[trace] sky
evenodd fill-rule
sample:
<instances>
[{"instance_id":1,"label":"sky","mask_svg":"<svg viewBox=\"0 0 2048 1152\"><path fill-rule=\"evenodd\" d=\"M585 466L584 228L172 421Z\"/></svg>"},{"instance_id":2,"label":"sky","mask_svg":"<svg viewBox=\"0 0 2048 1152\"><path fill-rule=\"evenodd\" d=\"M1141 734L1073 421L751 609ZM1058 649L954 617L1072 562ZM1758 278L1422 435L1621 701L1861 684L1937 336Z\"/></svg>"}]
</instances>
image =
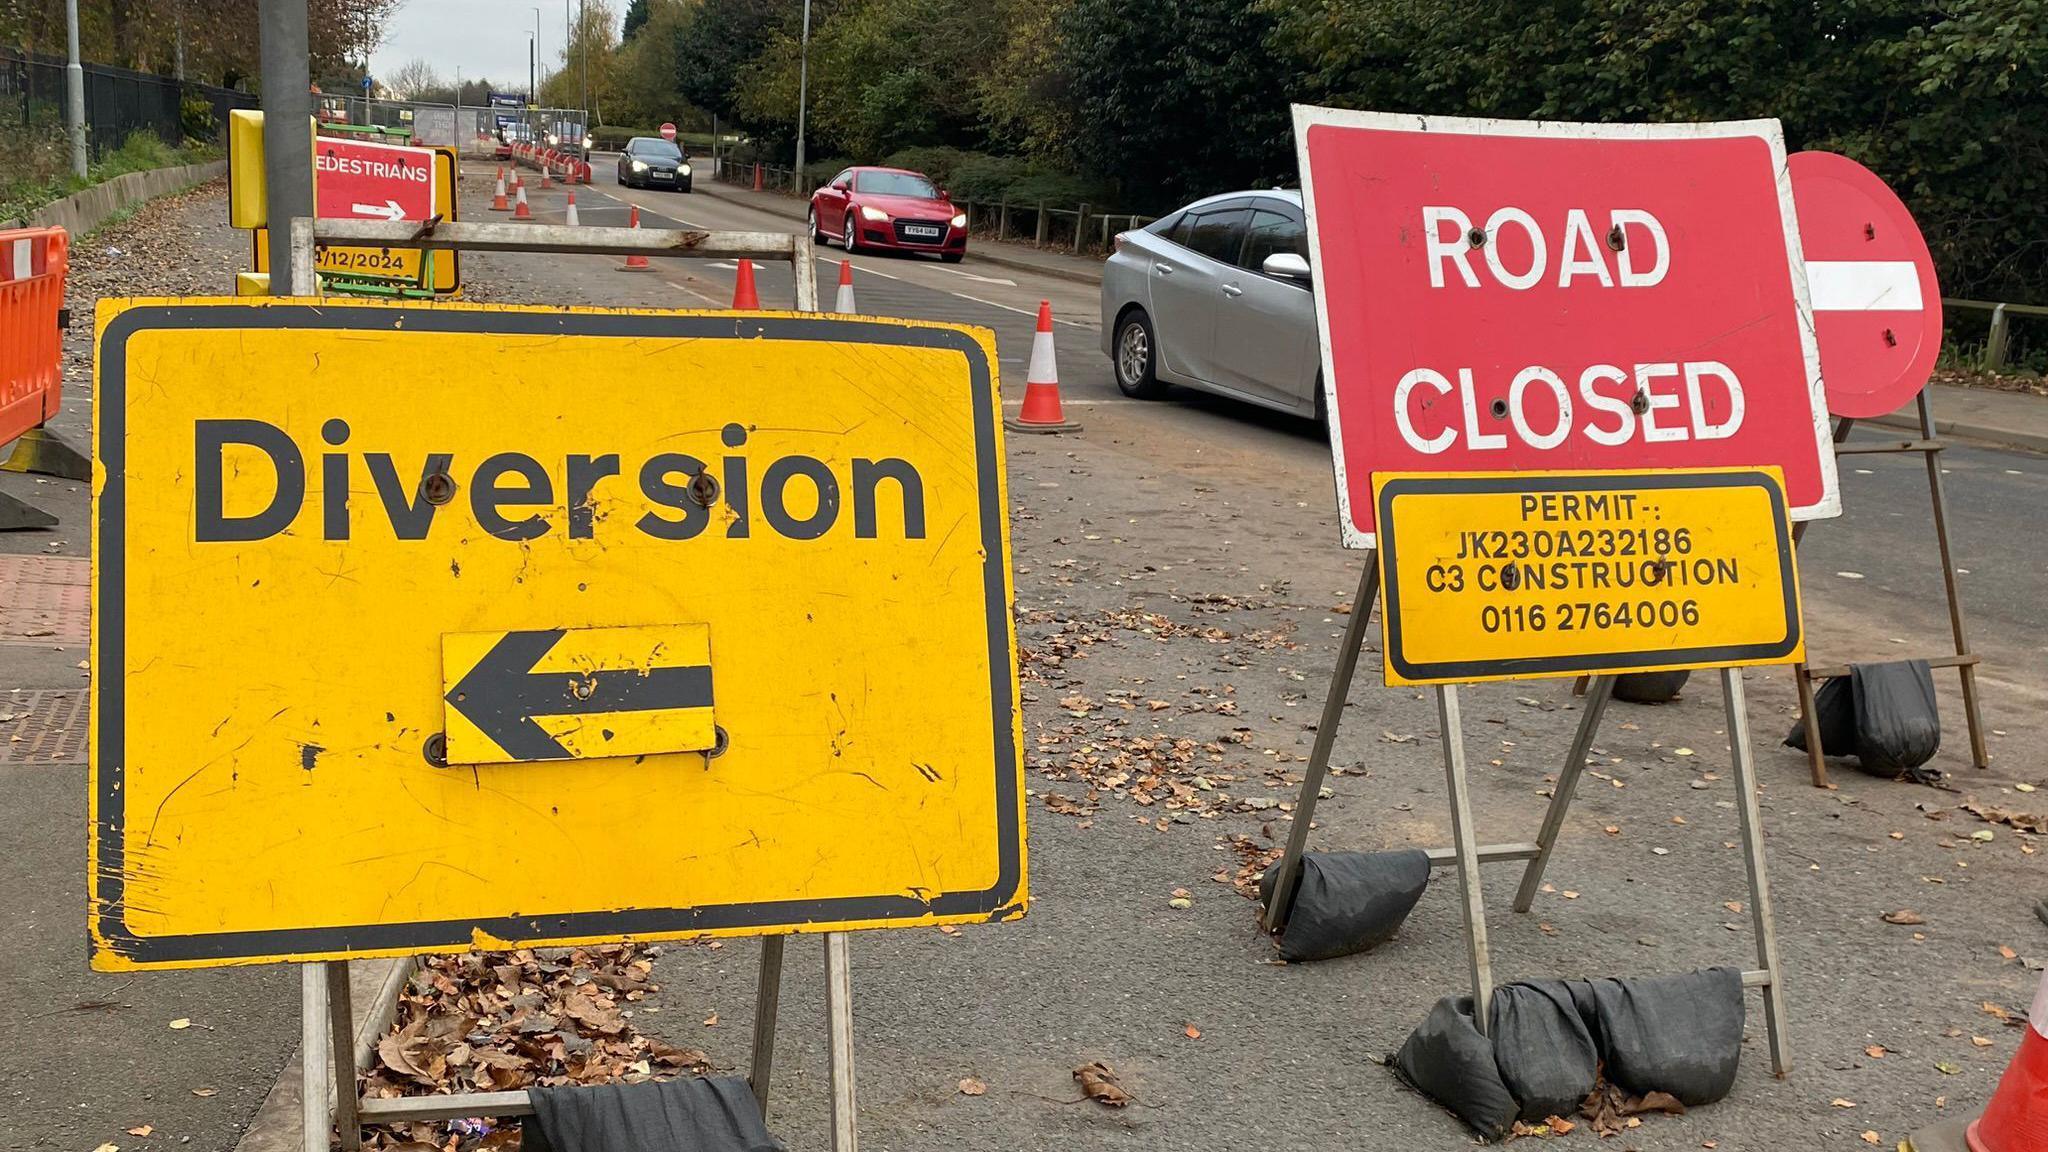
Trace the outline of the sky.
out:
<instances>
[{"instance_id":1,"label":"sky","mask_svg":"<svg viewBox=\"0 0 2048 1152\"><path fill-rule=\"evenodd\" d=\"M426 59L440 75L452 82L458 67L464 80L487 77L496 82L500 91L524 91L528 76L528 43L534 27L534 4L511 0L408 0L388 24L383 42L371 58L373 75L380 76L413 58ZM542 74L561 66L560 56L567 31L564 0L539 0L540 61ZM614 5L622 13L624 4Z\"/></svg>"}]
</instances>

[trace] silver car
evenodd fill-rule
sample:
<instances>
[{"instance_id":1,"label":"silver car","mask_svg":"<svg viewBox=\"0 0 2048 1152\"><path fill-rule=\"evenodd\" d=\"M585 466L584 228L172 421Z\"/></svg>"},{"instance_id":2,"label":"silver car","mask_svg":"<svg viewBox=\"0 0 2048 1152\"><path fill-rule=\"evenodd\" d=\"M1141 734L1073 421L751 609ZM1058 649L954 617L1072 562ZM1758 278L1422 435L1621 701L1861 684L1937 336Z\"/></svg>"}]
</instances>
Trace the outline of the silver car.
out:
<instances>
[{"instance_id":1,"label":"silver car","mask_svg":"<svg viewBox=\"0 0 2048 1152\"><path fill-rule=\"evenodd\" d=\"M1303 211L1298 191L1274 190L1231 193L1200 200L1142 229L1122 234L1105 265L1101 293L1103 348L1112 361L1120 391L1145 400L1162 396L1169 384L1179 384L1307 417L1323 418L1319 344Z\"/></svg>"}]
</instances>

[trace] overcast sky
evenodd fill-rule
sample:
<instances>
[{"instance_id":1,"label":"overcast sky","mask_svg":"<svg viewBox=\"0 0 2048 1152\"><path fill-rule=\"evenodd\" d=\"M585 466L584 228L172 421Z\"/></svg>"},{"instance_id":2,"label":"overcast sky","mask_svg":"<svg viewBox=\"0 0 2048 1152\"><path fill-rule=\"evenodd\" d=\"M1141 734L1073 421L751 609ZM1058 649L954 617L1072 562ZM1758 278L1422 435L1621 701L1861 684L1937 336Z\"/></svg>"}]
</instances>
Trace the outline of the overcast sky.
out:
<instances>
[{"instance_id":1,"label":"overcast sky","mask_svg":"<svg viewBox=\"0 0 2048 1152\"><path fill-rule=\"evenodd\" d=\"M380 77L413 57L426 59L442 77L452 81L458 67L465 80L488 76L502 91L525 90L528 74L528 43L534 27L534 4L510 0L408 0L388 25L383 42L372 58L373 74ZM539 21L541 73L560 67L560 56L567 31L564 0L541 0Z\"/></svg>"}]
</instances>

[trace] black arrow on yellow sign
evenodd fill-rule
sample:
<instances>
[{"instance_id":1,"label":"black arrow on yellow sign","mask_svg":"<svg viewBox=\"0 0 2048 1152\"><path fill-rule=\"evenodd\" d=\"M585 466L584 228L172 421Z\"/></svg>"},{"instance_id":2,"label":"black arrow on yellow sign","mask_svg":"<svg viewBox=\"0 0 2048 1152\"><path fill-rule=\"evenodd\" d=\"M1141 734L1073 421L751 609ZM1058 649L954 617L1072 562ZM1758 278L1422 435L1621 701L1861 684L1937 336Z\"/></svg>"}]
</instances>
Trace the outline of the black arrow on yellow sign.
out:
<instances>
[{"instance_id":1,"label":"black arrow on yellow sign","mask_svg":"<svg viewBox=\"0 0 2048 1152\"><path fill-rule=\"evenodd\" d=\"M566 633L563 629L507 632L446 696L447 702L516 760L570 759L573 755L536 722L535 718L705 708L713 705L711 669L707 665L541 672L532 671Z\"/></svg>"}]
</instances>

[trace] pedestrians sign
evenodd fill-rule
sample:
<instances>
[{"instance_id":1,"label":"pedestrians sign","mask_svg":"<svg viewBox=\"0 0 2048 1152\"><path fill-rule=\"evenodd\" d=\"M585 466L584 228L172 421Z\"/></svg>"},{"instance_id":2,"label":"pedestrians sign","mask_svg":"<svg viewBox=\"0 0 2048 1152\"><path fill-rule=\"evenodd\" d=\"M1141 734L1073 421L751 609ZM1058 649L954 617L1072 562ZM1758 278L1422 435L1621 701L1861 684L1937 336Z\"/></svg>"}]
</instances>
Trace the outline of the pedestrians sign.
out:
<instances>
[{"instance_id":1,"label":"pedestrians sign","mask_svg":"<svg viewBox=\"0 0 2048 1152\"><path fill-rule=\"evenodd\" d=\"M1628 473L1377 474L1375 488L1385 609L1382 615L1386 678L1393 685L1796 662L1804 657L1797 580L1781 479L1770 469Z\"/></svg>"},{"instance_id":2,"label":"pedestrians sign","mask_svg":"<svg viewBox=\"0 0 2048 1152\"><path fill-rule=\"evenodd\" d=\"M1884 415L1907 403L1930 380L1944 332L1941 295L1930 251L1905 205L1881 178L1849 157L1811 150L1791 156L1789 162L1829 411L1838 416L1860 419Z\"/></svg>"},{"instance_id":3,"label":"pedestrians sign","mask_svg":"<svg viewBox=\"0 0 2048 1152\"><path fill-rule=\"evenodd\" d=\"M423 250L410 247L373 247L319 244L316 248L316 269L321 274L397 280L418 284L424 276ZM439 215L445 220L457 220L455 151L451 148L437 148L433 151L437 170L431 215ZM440 295L454 295L461 290L460 253L440 250L434 257L434 291ZM269 272L268 228L256 228L253 237L254 249L253 270L260 273ZM380 219L390 211L380 213L374 205L368 212L355 213L359 218Z\"/></svg>"},{"instance_id":4,"label":"pedestrians sign","mask_svg":"<svg viewBox=\"0 0 2048 1152\"><path fill-rule=\"evenodd\" d=\"M1370 548L1376 535L1370 477L1376 473L1779 467L1795 520L1839 514L1836 474L1781 134L1776 121L1657 125L1584 125L1427 117L1296 107L1296 131L1315 266L1325 380L1345 543Z\"/></svg>"},{"instance_id":5,"label":"pedestrians sign","mask_svg":"<svg viewBox=\"0 0 2048 1152\"><path fill-rule=\"evenodd\" d=\"M322 219L375 219L389 222L425 220L436 212L436 165L434 149L320 137L315 150L315 214Z\"/></svg>"},{"instance_id":6,"label":"pedestrians sign","mask_svg":"<svg viewBox=\"0 0 2048 1152\"><path fill-rule=\"evenodd\" d=\"M977 329L877 319L214 299L102 302L99 318L92 869L94 964L107 970L546 944L978 922L1021 915L1026 899L1019 707L993 336Z\"/></svg>"}]
</instances>

